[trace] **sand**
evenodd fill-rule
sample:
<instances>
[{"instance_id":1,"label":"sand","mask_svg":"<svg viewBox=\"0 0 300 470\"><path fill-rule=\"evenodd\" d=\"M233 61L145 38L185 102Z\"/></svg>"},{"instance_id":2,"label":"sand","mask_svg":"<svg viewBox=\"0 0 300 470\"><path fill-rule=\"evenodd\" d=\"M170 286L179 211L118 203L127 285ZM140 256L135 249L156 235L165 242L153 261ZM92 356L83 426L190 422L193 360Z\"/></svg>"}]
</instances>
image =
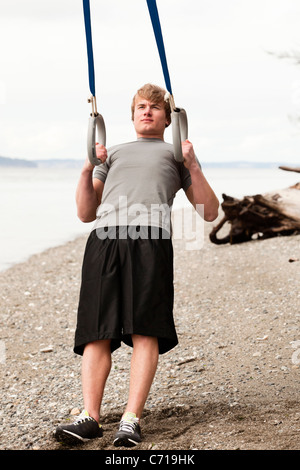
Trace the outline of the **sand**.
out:
<instances>
[{"instance_id":1,"label":"sand","mask_svg":"<svg viewBox=\"0 0 300 470\"><path fill-rule=\"evenodd\" d=\"M300 412L298 395L300 379L300 334L299 330L300 304L299 282L300 278L300 236L280 237L262 241L253 241L239 245L214 246L209 240L208 235L212 224L206 224L204 245L200 251L186 250L186 243L181 240L174 240L175 266L175 320L180 345L161 357L158 369L142 420L143 442L135 449L146 450L267 450L300 449ZM0 341L1 419L0 450L55 450L64 448L53 439L52 433L57 424L71 420L82 410L81 381L81 359L72 352L83 254L86 236L36 255L0 274L1 288L1 334ZM130 355L132 350L125 345L113 354L113 365L106 389L102 410L104 437L80 446L83 450L115 450L112 441L127 399Z\"/></svg>"}]
</instances>

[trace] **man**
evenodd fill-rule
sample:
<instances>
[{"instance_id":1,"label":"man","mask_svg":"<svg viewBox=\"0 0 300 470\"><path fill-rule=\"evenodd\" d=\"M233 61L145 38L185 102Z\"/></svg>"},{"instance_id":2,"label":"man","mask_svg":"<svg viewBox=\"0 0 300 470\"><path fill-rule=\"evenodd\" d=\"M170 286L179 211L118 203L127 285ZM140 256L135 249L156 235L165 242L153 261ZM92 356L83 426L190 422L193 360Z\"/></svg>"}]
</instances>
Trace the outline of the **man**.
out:
<instances>
[{"instance_id":1,"label":"man","mask_svg":"<svg viewBox=\"0 0 300 470\"><path fill-rule=\"evenodd\" d=\"M175 162L173 151L173 146L164 142L164 131L170 123L170 108L164 90L154 85L147 84L135 94L132 104L132 118L137 137L136 141L112 147L108 152L104 146L97 145L97 157L103 163L94 168L87 158L82 170L77 188L76 199L79 218L84 222L90 222L96 219L96 225L87 242L82 269L82 279L74 351L82 356L82 380L84 411L74 424L58 426L55 436L60 440L83 440L102 436L100 410L105 384L111 368L111 353L120 346L121 341L133 347L131 363L129 396L127 405L114 441L115 446L132 446L141 442L140 418L156 371L159 356L173 348L178 343L173 318L173 255L168 211L160 218L154 211L158 207L170 208L177 191L182 188L195 208L197 204L204 205L204 220L211 221L217 217L219 202L204 176L189 140L182 143L184 163Z\"/></svg>"}]
</instances>

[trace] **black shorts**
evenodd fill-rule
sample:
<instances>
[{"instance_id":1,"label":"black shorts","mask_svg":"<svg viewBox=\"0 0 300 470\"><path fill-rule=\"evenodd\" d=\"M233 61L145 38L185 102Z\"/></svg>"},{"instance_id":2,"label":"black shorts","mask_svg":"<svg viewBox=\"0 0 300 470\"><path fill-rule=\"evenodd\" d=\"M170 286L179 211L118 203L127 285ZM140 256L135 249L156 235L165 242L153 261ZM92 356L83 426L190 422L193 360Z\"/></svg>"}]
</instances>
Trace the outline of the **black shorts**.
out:
<instances>
[{"instance_id":1,"label":"black shorts","mask_svg":"<svg viewBox=\"0 0 300 470\"><path fill-rule=\"evenodd\" d=\"M77 318L74 350L76 354L82 355L86 344L99 339L111 339L111 352L120 347L121 341L132 347L131 334L158 337L159 353L163 354L177 345L178 341L173 318L173 301L174 297L173 278L173 249L170 237L165 237L162 230L151 239L151 227L143 228L148 237L135 238L130 236L120 236L121 227L116 229L116 236L111 238L100 236L95 229L89 236L85 251L82 269L82 279Z\"/></svg>"}]
</instances>

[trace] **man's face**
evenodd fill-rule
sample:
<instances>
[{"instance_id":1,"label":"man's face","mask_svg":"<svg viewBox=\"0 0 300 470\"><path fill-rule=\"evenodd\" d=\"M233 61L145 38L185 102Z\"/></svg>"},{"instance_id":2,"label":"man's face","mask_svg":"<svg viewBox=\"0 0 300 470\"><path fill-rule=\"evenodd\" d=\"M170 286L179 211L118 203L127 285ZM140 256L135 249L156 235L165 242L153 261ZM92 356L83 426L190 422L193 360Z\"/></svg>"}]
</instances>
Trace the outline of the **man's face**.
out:
<instances>
[{"instance_id":1,"label":"man's face","mask_svg":"<svg viewBox=\"0 0 300 470\"><path fill-rule=\"evenodd\" d=\"M135 103L134 114L134 118L133 120L136 132L138 137L154 138L158 138L163 139L163 137L167 122L165 110L164 106L164 102L158 103L154 103L143 98L137 96Z\"/></svg>"}]
</instances>

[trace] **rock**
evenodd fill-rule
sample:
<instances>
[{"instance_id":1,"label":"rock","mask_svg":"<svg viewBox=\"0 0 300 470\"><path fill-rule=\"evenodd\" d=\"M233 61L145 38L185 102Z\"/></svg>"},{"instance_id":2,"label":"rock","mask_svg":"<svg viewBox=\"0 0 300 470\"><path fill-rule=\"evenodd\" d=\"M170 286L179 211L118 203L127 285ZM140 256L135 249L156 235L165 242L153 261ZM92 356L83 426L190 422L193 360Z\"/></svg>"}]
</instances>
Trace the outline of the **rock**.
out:
<instances>
[{"instance_id":1,"label":"rock","mask_svg":"<svg viewBox=\"0 0 300 470\"><path fill-rule=\"evenodd\" d=\"M45 353L53 352L53 347L51 346L50 346L40 349L40 352Z\"/></svg>"}]
</instances>

